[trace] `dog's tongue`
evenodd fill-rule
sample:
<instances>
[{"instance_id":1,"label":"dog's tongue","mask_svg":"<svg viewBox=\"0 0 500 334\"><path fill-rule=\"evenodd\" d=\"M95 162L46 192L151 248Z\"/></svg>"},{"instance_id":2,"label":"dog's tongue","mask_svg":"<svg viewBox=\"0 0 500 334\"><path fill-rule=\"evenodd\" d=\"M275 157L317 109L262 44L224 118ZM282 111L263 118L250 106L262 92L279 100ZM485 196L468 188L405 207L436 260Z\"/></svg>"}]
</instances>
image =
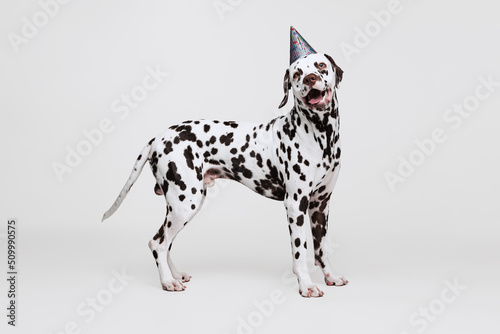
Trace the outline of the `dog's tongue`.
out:
<instances>
[{"instance_id":1,"label":"dog's tongue","mask_svg":"<svg viewBox=\"0 0 500 334\"><path fill-rule=\"evenodd\" d=\"M318 90L314 90L309 93L308 101L309 103L315 105L313 104L318 104L322 99L323 98L321 94Z\"/></svg>"},{"instance_id":2,"label":"dog's tongue","mask_svg":"<svg viewBox=\"0 0 500 334\"><path fill-rule=\"evenodd\" d=\"M311 98L309 101L310 104L319 104L317 103L321 102L322 98L320 94L318 97Z\"/></svg>"}]
</instances>

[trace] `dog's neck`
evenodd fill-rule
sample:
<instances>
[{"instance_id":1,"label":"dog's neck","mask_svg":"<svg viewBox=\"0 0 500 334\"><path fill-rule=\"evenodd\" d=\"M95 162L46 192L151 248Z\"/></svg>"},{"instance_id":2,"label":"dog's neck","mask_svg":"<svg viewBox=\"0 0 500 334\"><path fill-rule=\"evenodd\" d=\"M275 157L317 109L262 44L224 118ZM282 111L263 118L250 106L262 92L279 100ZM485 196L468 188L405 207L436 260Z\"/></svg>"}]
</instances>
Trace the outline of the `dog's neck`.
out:
<instances>
[{"instance_id":1,"label":"dog's neck","mask_svg":"<svg viewBox=\"0 0 500 334\"><path fill-rule=\"evenodd\" d=\"M308 108L298 99L294 96L294 106L289 114L290 118L290 123L296 127L300 127L313 136L315 142L323 152L323 158L328 160L330 162L335 158L336 152L335 147L339 139L339 131L340 123L336 93L334 89L332 96L332 100L328 106L326 106L324 110L319 111Z\"/></svg>"},{"instance_id":2,"label":"dog's neck","mask_svg":"<svg viewBox=\"0 0 500 334\"><path fill-rule=\"evenodd\" d=\"M331 125L333 131L338 131L339 121L338 104L335 90L333 90L332 99L330 103L322 110L316 110L309 108L298 98L294 96L294 105L291 111L292 117L300 115L303 115L305 119L309 124L315 128L318 133L326 132Z\"/></svg>"}]
</instances>

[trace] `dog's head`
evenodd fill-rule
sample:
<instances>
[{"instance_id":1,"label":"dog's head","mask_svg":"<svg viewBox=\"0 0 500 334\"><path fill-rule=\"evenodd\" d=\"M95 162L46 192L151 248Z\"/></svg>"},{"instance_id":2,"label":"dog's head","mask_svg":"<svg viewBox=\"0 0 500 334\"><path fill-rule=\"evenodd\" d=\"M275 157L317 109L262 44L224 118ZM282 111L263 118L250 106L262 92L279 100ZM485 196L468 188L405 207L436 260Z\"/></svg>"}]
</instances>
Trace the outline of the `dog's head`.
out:
<instances>
[{"instance_id":1,"label":"dog's head","mask_svg":"<svg viewBox=\"0 0 500 334\"><path fill-rule=\"evenodd\" d=\"M283 85L285 95L279 107L280 108L286 104L288 99L289 90L292 89L297 104L301 105L310 110L323 111L331 104L333 97L333 90L338 87L343 75L343 71L337 66L332 57L326 54L311 54L293 62L286 71Z\"/></svg>"}]
</instances>

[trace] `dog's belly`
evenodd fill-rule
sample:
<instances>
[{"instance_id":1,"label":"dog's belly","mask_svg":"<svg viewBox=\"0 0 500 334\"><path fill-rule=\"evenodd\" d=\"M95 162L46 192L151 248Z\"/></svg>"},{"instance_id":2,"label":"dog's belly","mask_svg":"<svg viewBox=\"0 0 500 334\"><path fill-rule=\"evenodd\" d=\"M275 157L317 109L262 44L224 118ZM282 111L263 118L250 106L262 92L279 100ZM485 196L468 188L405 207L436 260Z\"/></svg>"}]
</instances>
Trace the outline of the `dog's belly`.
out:
<instances>
[{"instance_id":1,"label":"dog's belly","mask_svg":"<svg viewBox=\"0 0 500 334\"><path fill-rule=\"evenodd\" d=\"M237 166L232 168L210 165L212 164L207 163L207 170L204 175L204 184L207 186L212 186L216 178L225 178L237 181L256 192L265 197L277 200L283 200L285 193L284 187L281 181L265 168L254 168L253 164L250 162L243 166Z\"/></svg>"}]
</instances>

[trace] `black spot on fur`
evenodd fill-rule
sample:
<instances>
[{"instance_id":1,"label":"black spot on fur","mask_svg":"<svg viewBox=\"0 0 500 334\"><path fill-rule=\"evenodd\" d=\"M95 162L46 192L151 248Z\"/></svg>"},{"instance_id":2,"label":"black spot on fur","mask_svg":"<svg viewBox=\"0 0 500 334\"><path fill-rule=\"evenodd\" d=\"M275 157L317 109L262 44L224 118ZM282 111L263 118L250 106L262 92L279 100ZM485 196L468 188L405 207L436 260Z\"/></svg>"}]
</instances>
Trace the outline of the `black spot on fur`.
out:
<instances>
[{"instance_id":1,"label":"black spot on fur","mask_svg":"<svg viewBox=\"0 0 500 334\"><path fill-rule=\"evenodd\" d=\"M240 154L237 158L232 158L231 160L232 164L232 168L233 176L237 179L235 180L239 180L239 176L238 175L239 173L243 174L244 177L249 179L252 178L253 174L251 171L244 166L245 159L243 155Z\"/></svg>"},{"instance_id":2,"label":"black spot on fur","mask_svg":"<svg viewBox=\"0 0 500 334\"><path fill-rule=\"evenodd\" d=\"M168 184L167 180L164 180L162 185L161 187L163 194L166 194L168 190ZM156 186L155 189L156 191Z\"/></svg>"},{"instance_id":3,"label":"black spot on fur","mask_svg":"<svg viewBox=\"0 0 500 334\"><path fill-rule=\"evenodd\" d=\"M306 212L308 205L308 200L306 196L303 196L300 202L299 209L301 211L305 213L306 213Z\"/></svg>"},{"instance_id":4,"label":"black spot on fur","mask_svg":"<svg viewBox=\"0 0 500 334\"><path fill-rule=\"evenodd\" d=\"M301 174L301 170L299 165L297 164L296 163L293 167L293 169L297 174Z\"/></svg>"},{"instance_id":5,"label":"black spot on fur","mask_svg":"<svg viewBox=\"0 0 500 334\"><path fill-rule=\"evenodd\" d=\"M337 149L337 151L335 157L337 159L339 159L341 154L341 150L339 146Z\"/></svg>"},{"instance_id":6,"label":"black spot on fur","mask_svg":"<svg viewBox=\"0 0 500 334\"><path fill-rule=\"evenodd\" d=\"M189 125L182 124L184 125L180 125L175 128L175 131L179 132L179 139L182 141L189 141L196 142L197 139L195 134L192 131L192 127Z\"/></svg>"},{"instance_id":7,"label":"black spot on fur","mask_svg":"<svg viewBox=\"0 0 500 334\"><path fill-rule=\"evenodd\" d=\"M186 159L187 165L190 169L194 170L194 166L193 162L194 158L193 153L191 146L188 146L184 151L184 156Z\"/></svg>"},{"instance_id":8,"label":"black spot on fur","mask_svg":"<svg viewBox=\"0 0 500 334\"><path fill-rule=\"evenodd\" d=\"M233 138L234 134L235 133L227 133L229 134L221 135L221 136L219 140L221 144L228 146L235 140Z\"/></svg>"},{"instance_id":9,"label":"black spot on fur","mask_svg":"<svg viewBox=\"0 0 500 334\"><path fill-rule=\"evenodd\" d=\"M295 242L295 246L298 247L299 247L301 243L300 238L296 238L294 244Z\"/></svg>"},{"instance_id":10,"label":"black spot on fur","mask_svg":"<svg viewBox=\"0 0 500 334\"><path fill-rule=\"evenodd\" d=\"M195 170L197 174L197 178L200 182L203 178L202 171L202 167L195 167Z\"/></svg>"},{"instance_id":11,"label":"black spot on fur","mask_svg":"<svg viewBox=\"0 0 500 334\"><path fill-rule=\"evenodd\" d=\"M272 180L275 183L281 183L282 180L279 179L279 175L277 167L273 165L269 159L268 159L266 163L268 168L269 168L270 173L266 175L267 178Z\"/></svg>"},{"instance_id":12,"label":"black spot on fur","mask_svg":"<svg viewBox=\"0 0 500 334\"><path fill-rule=\"evenodd\" d=\"M182 180L181 175L177 173L177 166L175 162L171 161L168 164L168 170L166 174L166 176L167 180L171 181L178 186L181 190L185 190L186 189L186 185Z\"/></svg>"},{"instance_id":13,"label":"black spot on fur","mask_svg":"<svg viewBox=\"0 0 500 334\"><path fill-rule=\"evenodd\" d=\"M304 223L304 215L301 215L297 217L297 226L302 226Z\"/></svg>"},{"instance_id":14,"label":"black spot on fur","mask_svg":"<svg viewBox=\"0 0 500 334\"><path fill-rule=\"evenodd\" d=\"M224 121L223 124L227 126L231 126L233 128L237 128L238 126L238 124L236 122L232 121Z\"/></svg>"},{"instance_id":15,"label":"black spot on fur","mask_svg":"<svg viewBox=\"0 0 500 334\"><path fill-rule=\"evenodd\" d=\"M172 145L173 147L173 145L171 141L168 141L165 143L165 147L163 151L165 155L166 155L173 151Z\"/></svg>"},{"instance_id":16,"label":"black spot on fur","mask_svg":"<svg viewBox=\"0 0 500 334\"><path fill-rule=\"evenodd\" d=\"M257 152L256 159L257 159L257 163L258 167L263 168L263 161L261 155L258 153Z\"/></svg>"},{"instance_id":17,"label":"black spot on fur","mask_svg":"<svg viewBox=\"0 0 500 334\"><path fill-rule=\"evenodd\" d=\"M160 228L159 230L153 238L153 240L156 240L164 235L164 223Z\"/></svg>"},{"instance_id":18,"label":"black spot on fur","mask_svg":"<svg viewBox=\"0 0 500 334\"><path fill-rule=\"evenodd\" d=\"M317 211L315 211L311 216L311 221L316 224L325 225L326 219L326 217L324 213Z\"/></svg>"},{"instance_id":19,"label":"black spot on fur","mask_svg":"<svg viewBox=\"0 0 500 334\"><path fill-rule=\"evenodd\" d=\"M315 260L319 263L322 268L325 268L325 265L320 255L319 254L315 254Z\"/></svg>"}]
</instances>

